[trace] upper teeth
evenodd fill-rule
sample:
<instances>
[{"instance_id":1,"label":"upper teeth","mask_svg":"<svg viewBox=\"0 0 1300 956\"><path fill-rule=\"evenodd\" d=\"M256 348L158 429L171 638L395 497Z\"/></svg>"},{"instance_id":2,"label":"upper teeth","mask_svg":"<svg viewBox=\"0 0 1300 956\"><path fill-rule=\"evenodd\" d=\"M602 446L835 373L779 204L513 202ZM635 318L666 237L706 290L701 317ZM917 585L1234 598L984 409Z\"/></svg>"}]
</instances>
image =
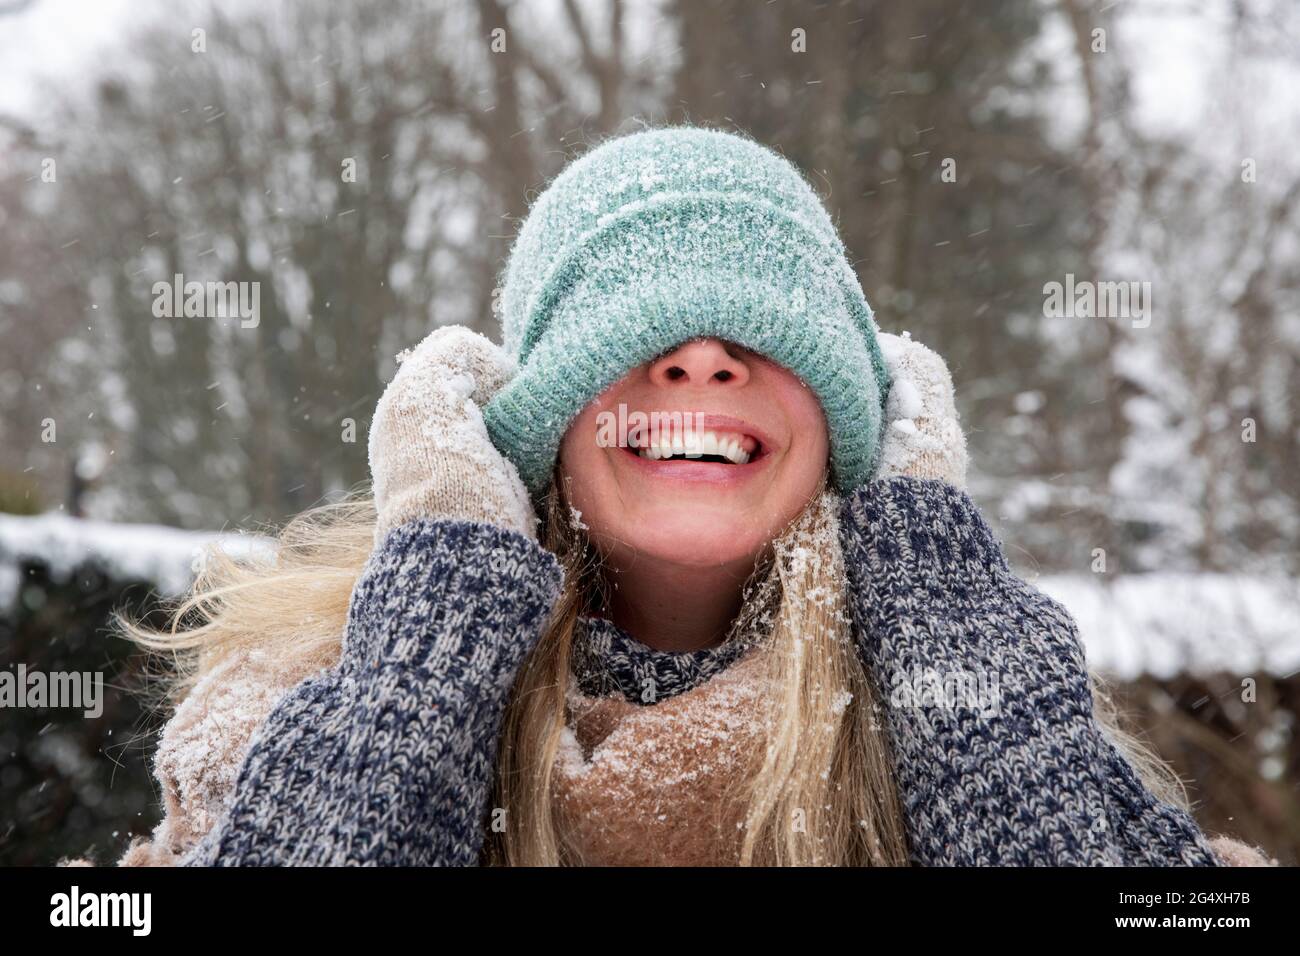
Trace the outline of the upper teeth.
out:
<instances>
[{"instance_id":1,"label":"upper teeth","mask_svg":"<svg viewBox=\"0 0 1300 956\"><path fill-rule=\"evenodd\" d=\"M725 457L734 464L746 464L750 459L750 453L742 449L742 438L707 432L690 432L684 436L678 432L671 436L659 435L651 437L648 445L637 450L640 457L659 460L682 454L688 458L698 458L704 455L717 455Z\"/></svg>"}]
</instances>

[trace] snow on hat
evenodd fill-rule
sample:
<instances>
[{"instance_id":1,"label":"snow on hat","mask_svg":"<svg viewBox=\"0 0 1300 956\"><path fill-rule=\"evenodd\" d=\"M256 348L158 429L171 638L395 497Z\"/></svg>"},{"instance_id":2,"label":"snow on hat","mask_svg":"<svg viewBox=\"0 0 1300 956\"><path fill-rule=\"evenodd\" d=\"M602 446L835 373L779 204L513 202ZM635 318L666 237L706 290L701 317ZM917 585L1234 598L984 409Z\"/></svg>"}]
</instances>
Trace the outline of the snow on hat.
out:
<instances>
[{"instance_id":1,"label":"snow on hat","mask_svg":"<svg viewBox=\"0 0 1300 956\"><path fill-rule=\"evenodd\" d=\"M667 126L609 140L566 167L534 203L510 253L502 299L505 349L518 360L519 372L487 405L484 416L493 441L535 496L547 487L565 430L587 403L633 368L695 337L731 340L782 365L800 377L819 398L829 426L833 481L844 492L871 478L879 457L882 411L889 383L873 316L830 217L804 177L784 157L744 136L703 128Z\"/></svg>"}]
</instances>

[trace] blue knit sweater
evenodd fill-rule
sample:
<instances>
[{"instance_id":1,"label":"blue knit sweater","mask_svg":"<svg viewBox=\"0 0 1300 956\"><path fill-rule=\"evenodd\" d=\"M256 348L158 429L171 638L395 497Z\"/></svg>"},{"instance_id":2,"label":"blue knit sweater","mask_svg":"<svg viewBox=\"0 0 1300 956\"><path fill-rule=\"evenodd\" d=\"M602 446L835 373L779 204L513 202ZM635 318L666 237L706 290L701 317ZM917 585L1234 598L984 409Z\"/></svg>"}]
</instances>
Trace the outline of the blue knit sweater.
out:
<instances>
[{"instance_id":1,"label":"blue knit sweater","mask_svg":"<svg viewBox=\"0 0 1300 956\"><path fill-rule=\"evenodd\" d=\"M913 862L922 865L1217 865L1205 838L1185 812L1156 800L1105 736L1094 716L1083 651L1074 622L1061 606L1015 576L987 524L967 495L935 479L890 478L864 486L845 499L841 520L855 634L865 664L881 688ZM516 672L539 636L560 590L561 572L555 557L522 536L485 524L421 519L396 529L373 555L355 587L339 664L301 683L278 704L254 737L227 813L185 860L189 865L472 865L478 863L501 723ZM647 667L655 668L660 697L693 687L735 659L730 647L685 656L654 653L609 624L586 629L574 653L580 680L605 682L596 690L635 693ZM604 663L583 678L581 662L595 653Z\"/></svg>"}]
</instances>

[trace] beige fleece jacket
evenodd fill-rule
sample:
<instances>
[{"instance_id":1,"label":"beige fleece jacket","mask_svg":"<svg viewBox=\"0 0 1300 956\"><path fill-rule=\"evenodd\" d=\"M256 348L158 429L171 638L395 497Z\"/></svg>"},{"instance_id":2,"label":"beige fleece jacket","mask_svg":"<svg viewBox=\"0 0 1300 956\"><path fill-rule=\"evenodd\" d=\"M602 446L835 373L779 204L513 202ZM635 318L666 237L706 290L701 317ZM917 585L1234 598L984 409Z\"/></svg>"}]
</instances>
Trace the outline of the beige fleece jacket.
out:
<instances>
[{"instance_id":1,"label":"beige fleece jacket","mask_svg":"<svg viewBox=\"0 0 1300 956\"><path fill-rule=\"evenodd\" d=\"M734 865L738 858L743 807L728 789L762 753L763 728L755 718L764 688L762 649L758 648L695 689L651 705L638 705L617 697L589 698L574 690L569 695L572 718L558 765L554 793L568 841L589 865ZM282 695L309 674L246 656L227 662L207 675L183 702L163 732L153 765L163 793L164 817L149 839L134 842L118 863L125 866L172 865L215 824L232 795L238 771L256 729ZM1222 835L1209 841L1218 858L1230 866L1278 865L1259 850Z\"/></svg>"}]
</instances>

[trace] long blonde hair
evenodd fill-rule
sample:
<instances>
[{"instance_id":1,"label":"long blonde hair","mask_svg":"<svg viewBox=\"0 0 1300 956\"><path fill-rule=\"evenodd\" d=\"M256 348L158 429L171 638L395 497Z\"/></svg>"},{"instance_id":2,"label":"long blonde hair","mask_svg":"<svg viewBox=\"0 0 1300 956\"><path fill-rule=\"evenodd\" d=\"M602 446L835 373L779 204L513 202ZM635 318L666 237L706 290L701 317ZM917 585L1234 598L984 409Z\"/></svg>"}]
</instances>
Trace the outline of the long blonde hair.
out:
<instances>
[{"instance_id":1,"label":"long blonde hair","mask_svg":"<svg viewBox=\"0 0 1300 956\"><path fill-rule=\"evenodd\" d=\"M905 865L908 858L906 833L876 687L857 654L845 602L846 580L838 533L836 495L821 488L757 564L729 638L746 632L761 634L770 684L767 745L761 761L733 783L745 808L740 865ZM372 550L376 513L370 498L358 497L305 512L286 524L270 553L235 559L217 549L204 564L189 595L175 609L166 631L152 631L124 619L121 626L132 639L172 659L171 700L178 701L198 679L234 654L254 653L304 674L338 660L352 588ZM583 862L565 839L552 802L552 779L565 726L571 645L579 617L603 603L605 579L598 554L574 521L557 481L543 497L543 544L559 558L565 571L563 591L539 641L518 674L502 727L491 807L504 809L505 827L485 826L484 863L503 865L575 865ZM1188 802L1180 780L1152 751L1123 728L1102 682L1092 681L1097 718L1110 739L1159 798L1186 808Z\"/></svg>"}]
</instances>

